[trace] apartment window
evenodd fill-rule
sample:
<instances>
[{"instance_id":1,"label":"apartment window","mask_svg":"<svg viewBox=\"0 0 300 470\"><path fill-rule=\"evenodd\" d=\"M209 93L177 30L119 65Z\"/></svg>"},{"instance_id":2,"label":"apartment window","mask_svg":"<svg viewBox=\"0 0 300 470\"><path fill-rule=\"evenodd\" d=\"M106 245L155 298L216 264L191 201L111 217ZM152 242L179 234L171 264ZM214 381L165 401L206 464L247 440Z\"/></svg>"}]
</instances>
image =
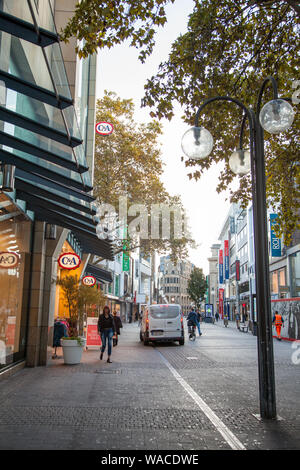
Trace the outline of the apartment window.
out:
<instances>
[{"instance_id":1,"label":"apartment window","mask_svg":"<svg viewBox=\"0 0 300 470\"><path fill-rule=\"evenodd\" d=\"M277 271L273 272L272 271L271 278L271 287L272 293L278 293L278 278Z\"/></svg>"},{"instance_id":2,"label":"apartment window","mask_svg":"<svg viewBox=\"0 0 300 470\"><path fill-rule=\"evenodd\" d=\"M279 285L282 286L286 286L286 276L285 269L281 269L279 272Z\"/></svg>"}]
</instances>

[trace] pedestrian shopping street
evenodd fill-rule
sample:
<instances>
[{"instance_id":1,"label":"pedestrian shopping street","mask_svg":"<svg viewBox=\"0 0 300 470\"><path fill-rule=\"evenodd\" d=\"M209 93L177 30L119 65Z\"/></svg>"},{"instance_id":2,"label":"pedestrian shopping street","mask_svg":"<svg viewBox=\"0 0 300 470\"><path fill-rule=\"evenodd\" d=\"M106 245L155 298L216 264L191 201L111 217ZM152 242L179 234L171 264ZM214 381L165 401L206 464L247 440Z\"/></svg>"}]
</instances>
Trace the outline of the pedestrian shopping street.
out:
<instances>
[{"instance_id":1,"label":"pedestrian shopping street","mask_svg":"<svg viewBox=\"0 0 300 470\"><path fill-rule=\"evenodd\" d=\"M48 367L26 368L0 382L0 449L117 449L178 450L227 449L243 447L247 449L295 449L300 447L300 415L299 408L300 372L299 355L290 342L274 340L278 415L283 419L276 422L261 422L252 415L259 413L256 338L251 334L237 331L232 323L227 329L220 322L216 325L201 323L203 335L194 342L190 342L187 337L183 347L175 343L145 346L139 340L139 329L137 323L125 324L117 347L113 349L111 365L106 362L106 352L103 361L99 361L99 351L87 350L80 365L64 366L62 357L56 360Z\"/></svg>"}]
</instances>

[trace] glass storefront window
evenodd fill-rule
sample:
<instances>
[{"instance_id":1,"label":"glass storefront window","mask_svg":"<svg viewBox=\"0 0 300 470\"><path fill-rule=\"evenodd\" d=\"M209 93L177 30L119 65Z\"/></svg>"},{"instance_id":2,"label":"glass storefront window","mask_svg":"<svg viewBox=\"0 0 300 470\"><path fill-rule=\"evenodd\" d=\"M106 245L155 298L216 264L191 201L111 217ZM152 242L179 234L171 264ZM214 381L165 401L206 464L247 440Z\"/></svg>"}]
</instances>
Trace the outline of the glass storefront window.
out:
<instances>
[{"instance_id":1,"label":"glass storefront window","mask_svg":"<svg viewBox=\"0 0 300 470\"><path fill-rule=\"evenodd\" d=\"M4 194L0 194L0 290L1 294L0 299L0 369L25 357L27 322L28 292L29 288L30 262L31 230L31 222L26 220L22 214L13 217L13 213L16 212L16 208ZM10 219L10 212L12 216Z\"/></svg>"}]
</instances>

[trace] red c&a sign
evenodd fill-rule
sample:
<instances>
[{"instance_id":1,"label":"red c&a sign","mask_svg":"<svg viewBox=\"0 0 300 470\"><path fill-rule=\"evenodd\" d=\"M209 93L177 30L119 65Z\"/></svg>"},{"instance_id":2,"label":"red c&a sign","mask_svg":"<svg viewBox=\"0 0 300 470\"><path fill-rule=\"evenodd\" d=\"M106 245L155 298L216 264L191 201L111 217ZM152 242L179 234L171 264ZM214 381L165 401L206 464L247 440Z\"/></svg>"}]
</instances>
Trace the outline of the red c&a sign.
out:
<instances>
[{"instance_id":1,"label":"red c&a sign","mask_svg":"<svg viewBox=\"0 0 300 470\"><path fill-rule=\"evenodd\" d=\"M20 258L18 254L14 252L0 252L0 268L3 268L8 269L13 268L17 266L20 260Z\"/></svg>"},{"instance_id":2,"label":"red c&a sign","mask_svg":"<svg viewBox=\"0 0 300 470\"><path fill-rule=\"evenodd\" d=\"M95 127L96 132L101 135L110 135L113 131L114 128L112 124L108 122L102 121L101 121L97 123Z\"/></svg>"},{"instance_id":3,"label":"red c&a sign","mask_svg":"<svg viewBox=\"0 0 300 470\"><path fill-rule=\"evenodd\" d=\"M76 269L81 264L81 260L79 256L77 254L70 252L61 254L58 260L58 262L59 266L63 269Z\"/></svg>"},{"instance_id":4,"label":"red c&a sign","mask_svg":"<svg viewBox=\"0 0 300 470\"><path fill-rule=\"evenodd\" d=\"M86 286L94 286L96 283L96 278L93 276L91 275L87 275L82 278L82 284Z\"/></svg>"}]
</instances>

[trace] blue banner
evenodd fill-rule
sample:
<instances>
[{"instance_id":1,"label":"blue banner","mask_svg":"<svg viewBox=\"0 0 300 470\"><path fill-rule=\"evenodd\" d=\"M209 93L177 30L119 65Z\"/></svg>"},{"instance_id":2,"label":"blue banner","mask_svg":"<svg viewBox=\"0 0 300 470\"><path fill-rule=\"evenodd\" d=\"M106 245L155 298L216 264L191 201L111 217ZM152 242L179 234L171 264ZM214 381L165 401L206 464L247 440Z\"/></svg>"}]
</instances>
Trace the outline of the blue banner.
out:
<instances>
[{"instance_id":1,"label":"blue banner","mask_svg":"<svg viewBox=\"0 0 300 470\"><path fill-rule=\"evenodd\" d=\"M219 284L223 284L224 282L223 268L223 264L219 264Z\"/></svg>"},{"instance_id":2,"label":"blue banner","mask_svg":"<svg viewBox=\"0 0 300 470\"><path fill-rule=\"evenodd\" d=\"M224 243L224 251L225 269L225 279L229 279L229 240L225 240Z\"/></svg>"},{"instance_id":3,"label":"blue banner","mask_svg":"<svg viewBox=\"0 0 300 470\"><path fill-rule=\"evenodd\" d=\"M277 214L270 214L270 224L271 244L271 256L274 257L280 257L282 256L281 251L281 239L277 237L274 228L277 222Z\"/></svg>"}]
</instances>

